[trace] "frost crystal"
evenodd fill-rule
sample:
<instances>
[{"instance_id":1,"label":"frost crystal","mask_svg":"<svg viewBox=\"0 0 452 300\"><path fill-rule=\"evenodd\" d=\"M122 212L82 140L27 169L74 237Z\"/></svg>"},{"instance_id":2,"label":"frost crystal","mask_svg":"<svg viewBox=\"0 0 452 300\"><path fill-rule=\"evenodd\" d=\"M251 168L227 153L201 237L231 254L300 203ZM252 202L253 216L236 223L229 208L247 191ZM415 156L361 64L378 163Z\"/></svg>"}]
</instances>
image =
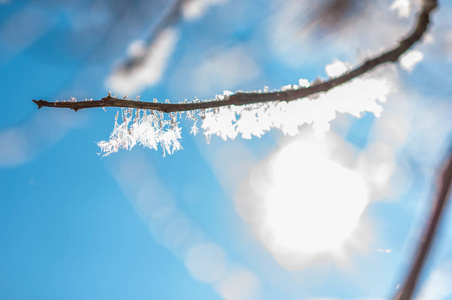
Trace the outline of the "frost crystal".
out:
<instances>
[{"instance_id":1,"label":"frost crystal","mask_svg":"<svg viewBox=\"0 0 452 300\"><path fill-rule=\"evenodd\" d=\"M333 63L326 66L325 69L326 72L329 77L334 78L342 75L351 69L351 65L347 63L342 62L338 60L335 60Z\"/></svg>"},{"instance_id":2,"label":"frost crystal","mask_svg":"<svg viewBox=\"0 0 452 300\"><path fill-rule=\"evenodd\" d=\"M163 113L153 111L126 109L122 109L122 123L118 123L119 111L117 114L113 131L110 136L110 140L96 143L101 149L102 157L116 152L120 149L124 149L131 150L137 144L153 149L157 150L158 146L161 146L164 155L167 153L171 154L176 151L182 148L179 141L181 138L181 130L179 126L175 114L170 115L170 119L165 119Z\"/></svg>"},{"instance_id":3,"label":"frost crystal","mask_svg":"<svg viewBox=\"0 0 452 300\"><path fill-rule=\"evenodd\" d=\"M316 134L322 136L329 130L331 121L335 118L337 113L347 113L359 118L363 112L372 112L375 116L380 117L382 109L378 102L384 102L391 89L391 82L383 77L369 76L364 76L348 83L335 88L327 93L321 94L314 100L306 98L299 99L288 102L274 102L263 104L255 104L239 107L235 106L218 108L206 112L202 125L205 137L209 140L212 135L216 135L225 140L234 138L239 135L248 140L253 136L260 137L266 132L273 128L279 128L284 134L293 136L299 133L299 126L306 124L311 124ZM300 78L299 87L307 87L310 83ZM289 90L298 86L283 86L283 90ZM347 65L335 61L336 66ZM340 72L348 70L341 67Z\"/></svg>"},{"instance_id":4,"label":"frost crystal","mask_svg":"<svg viewBox=\"0 0 452 300\"><path fill-rule=\"evenodd\" d=\"M287 102L279 101L264 103L251 104L243 106L230 106L185 112L186 119L192 122L190 133L195 135L199 132L198 119L202 120L200 125L207 140L210 141L212 135L216 135L225 140L233 139L239 135L245 139L250 139L254 136L260 137L273 128L278 128L285 134L293 136L299 133L299 127L305 124L311 125L317 135L322 136L329 130L331 121L336 117L337 113L347 113L359 118L363 112L371 112L378 118L383 110L378 102L384 102L392 87L391 80L378 73L373 73L355 79L348 83L337 87L326 93L319 94L314 98L303 98ZM181 129L178 120L184 113L165 113L149 110L122 109L119 123L119 112L116 117L114 128L109 141L102 141L98 143L104 157L121 149L131 149L137 144L157 150L160 145L164 154L171 154L180 149ZM328 75L334 77L346 72L351 68L349 64L334 60L333 64L327 66L326 70ZM308 87L312 84L305 79L300 79L297 85L287 85L282 87L282 91ZM221 101L226 100L234 93L226 91L221 95L217 95L214 100ZM201 100L195 99L192 103L197 103ZM268 92L268 87L264 87L264 91Z\"/></svg>"},{"instance_id":5,"label":"frost crystal","mask_svg":"<svg viewBox=\"0 0 452 300\"><path fill-rule=\"evenodd\" d=\"M396 10L399 18L406 18L410 16L414 9L413 8L414 4L412 0L394 0L390 8L392 10Z\"/></svg>"},{"instance_id":6,"label":"frost crystal","mask_svg":"<svg viewBox=\"0 0 452 300\"><path fill-rule=\"evenodd\" d=\"M422 52L421 52L417 50L412 50L403 54L400 58L400 66L405 70L409 72L411 72L418 63L422 61L424 56L423 56Z\"/></svg>"}]
</instances>

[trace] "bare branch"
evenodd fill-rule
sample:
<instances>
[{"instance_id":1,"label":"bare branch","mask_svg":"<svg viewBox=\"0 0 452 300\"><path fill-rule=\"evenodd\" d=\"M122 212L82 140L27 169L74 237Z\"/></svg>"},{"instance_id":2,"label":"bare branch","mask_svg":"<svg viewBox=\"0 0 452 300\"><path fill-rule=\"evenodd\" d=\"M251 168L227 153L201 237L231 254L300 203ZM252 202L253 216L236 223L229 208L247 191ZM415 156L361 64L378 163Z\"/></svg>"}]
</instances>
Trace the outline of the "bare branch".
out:
<instances>
[{"instance_id":1,"label":"bare branch","mask_svg":"<svg viewBox=\"0 0 452 300\"><path fill-rule=\"evenodd\" d=\"M444 162L442 175L439 179L437 196L435 200L427 226L418 248L412 267L400 292L396 295L394 299L401 300L407 300L411 299L415 290L418 279L423 266L433 243L437 228L442 214L446 205L449 196L452 180L452 151L451 151L447 160Z\"/></svg>"},{"instance_id":2,"label":"bare branch","mask_svg":"<svg viewBox=\"0 0 452 300\"><path fill-rule=\"evenodd\" d=\"M437 0L424 0L423 7L419 14L414 28L407 38L402 40L398 46L372 59L367 60L363 64L352 70L338 77L319 84L292 90L264 93L245 93L239 92L227 97L223 100L215 100L203 102L175 104L167 103L157 103L125 100L108 96L100 100L75 102L50 102L43 100L33 100L38 106L38 108L45 107L70 108L76 111L80 109L100 107L124 107L155 110L161 111L166 113L204 109L234 105L242 105L275 101L291 101L327 91L362 75L380 65L390 62L396 62L402 54L412 47L415 43L419 41L427 30L430 23L430 14L437 6Z\"/></svg>"},{"instance_id":3,"label":"bare branch","mask_svg":"<svg viewBox=\"0 0 452 300\"><path fill-rule=\"evenodd\" d=\"M176 25L179 21L181 14L181 9L183 5L186 0L176 0L165 14L160 21L150 33L146 41L146 48L150 48L160 34L166 29ZM130 72L137 66L142 64L145 59L146 54L142 53L139 55L133 56L129 58L118 67L124 72Z\"/></svg>"}]
</instances>

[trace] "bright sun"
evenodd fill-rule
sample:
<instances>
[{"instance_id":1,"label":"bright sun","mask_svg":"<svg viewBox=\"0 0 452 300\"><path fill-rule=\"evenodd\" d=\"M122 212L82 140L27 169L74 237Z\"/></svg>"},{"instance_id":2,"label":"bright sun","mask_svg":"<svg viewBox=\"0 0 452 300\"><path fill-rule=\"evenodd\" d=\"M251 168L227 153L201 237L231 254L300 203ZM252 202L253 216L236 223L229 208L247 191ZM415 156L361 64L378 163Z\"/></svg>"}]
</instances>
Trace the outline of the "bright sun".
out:
<instances>
[{"instance_id":1,"label":"bright sun","mask_svg":"<svg viewBox=\"0 0 452 300\"><path fill-rule=\"evenodd\" d=\"M338 248L351 234L357 225L360 217L367 204L367 192L365 184L361 177L356 173L330 160L326 154L318 144L297 141L287 145L277 153L271 164L268 176L268 183L261 191L265 205L265 212L262 227L273 253L281 256L297 253L311 254L328 251Z\"/></svg>"}]
</instances>

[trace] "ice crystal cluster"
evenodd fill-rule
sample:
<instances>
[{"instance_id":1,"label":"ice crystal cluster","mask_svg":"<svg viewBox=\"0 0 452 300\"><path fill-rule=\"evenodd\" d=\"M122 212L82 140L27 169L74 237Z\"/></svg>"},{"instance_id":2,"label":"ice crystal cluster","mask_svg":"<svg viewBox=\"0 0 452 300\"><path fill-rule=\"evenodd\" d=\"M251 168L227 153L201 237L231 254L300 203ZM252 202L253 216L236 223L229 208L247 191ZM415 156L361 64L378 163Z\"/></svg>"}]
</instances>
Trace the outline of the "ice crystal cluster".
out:
<instances>
[{"instance_id":1,"label":"ice crystal cluster","mask_svg":"<svg viewBox=\"0 0 452 300\"><path fill-rule=\"evenodd\" d=\"M121 122L118 122L119 116L119 112L116 114L114 128L109 141L102 141L97 143L100 148L104 156L116 152L120 149L131 149L137 144L148 148L157 150L159 146L163 149L163 154L172 153L182 148L179 141L181 138L181 129L179 125L177 113L170 113L167 117L161 112L150 110L137 110L130 108L125 109L121 109Z\"/></svg>"},{"instance_id":2,"label":"ice crystal cluster","mask_svg":"<svg viewBox=\"0 0 452 300\"><path fill-rule=\"evenodd\" d=\"M378 102L384 102L391 89L391 80L386 76L378 73L374 73L353 80L346 84L336 87L328 92L305 98L298 99L288 102L279 101L238 106L228 106L210 109L165 114L157 111L147 110L122 109L121 118L117 114L113 131L109 141L102 141L98 143L104 156L116 152L120 149L131 149L136 145L140 145L157 150L159 146L163 149L163 154L170 154L182 148L180 143L181 135L180 121L183 116L193 122L190 133L195 135L199 132L198 123L200 118L202 131L209 142L212 135L216 135L225 140L235 138L239 135L245 139L249 139L253 136L260 137L265 133L273 128L279 129L286 135L295 135L299 133L299 127L306 124L311 125L316 134L321 136L329 130L331 121L336 117L337 113L347 113L359 118L363 112L370 112L379 117L383 109ZM336 61L326 67L327 74L331 77L339 76L349 70L351 66L340 61ZM298 85L282 86L281 91L302 88L311 85L306 79L300 79ZM226 91L221 95L216 95L215 101L227 100L233 92ZM269 92L266 87L261 92Z\"/></svg>"}]
</instances>

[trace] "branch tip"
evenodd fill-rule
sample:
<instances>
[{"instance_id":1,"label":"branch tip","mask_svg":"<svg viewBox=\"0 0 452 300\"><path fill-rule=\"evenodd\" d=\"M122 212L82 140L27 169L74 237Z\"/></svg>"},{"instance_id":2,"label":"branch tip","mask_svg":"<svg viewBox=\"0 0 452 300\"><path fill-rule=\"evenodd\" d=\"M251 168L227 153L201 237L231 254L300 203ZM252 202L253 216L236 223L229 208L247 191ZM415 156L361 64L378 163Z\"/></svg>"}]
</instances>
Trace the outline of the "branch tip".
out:
<instances>
[{"instance_id":1,"label":"branch tip","mask_svg":"<svg viewBox=\"0 0 452 300\"><path fill-rule=\"evenodd\" d=\"M38 106L38 109L41 109L44 105L41 103L45 102L41 99L39 100L33 100L35 99L31 100Z\"/></svg>"}]
</instances>

